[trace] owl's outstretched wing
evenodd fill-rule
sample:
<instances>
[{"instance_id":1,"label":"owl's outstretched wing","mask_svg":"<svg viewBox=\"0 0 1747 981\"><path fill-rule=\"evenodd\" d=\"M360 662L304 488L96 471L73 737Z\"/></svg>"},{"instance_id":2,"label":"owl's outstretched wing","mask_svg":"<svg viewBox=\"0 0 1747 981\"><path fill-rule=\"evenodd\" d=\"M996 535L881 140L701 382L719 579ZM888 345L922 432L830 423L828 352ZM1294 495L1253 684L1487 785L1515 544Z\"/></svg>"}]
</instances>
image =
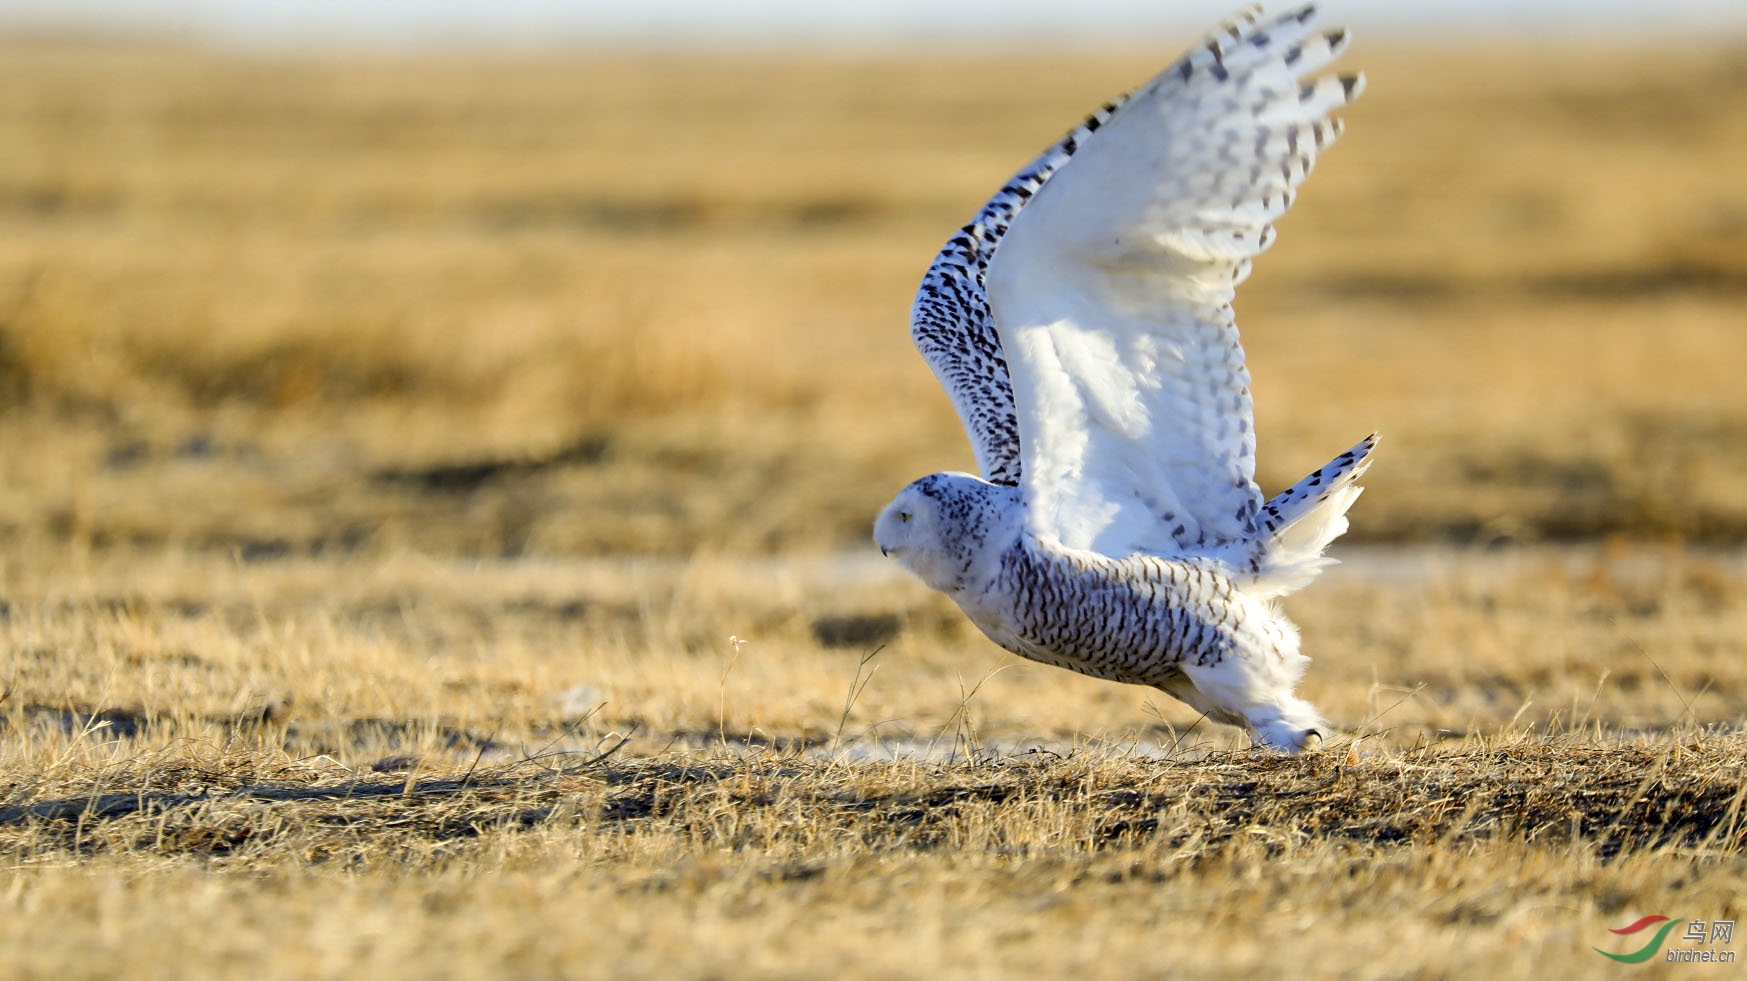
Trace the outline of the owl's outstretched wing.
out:
<instances>
[{"instance_id":1,"label":"owl's outstretched wing","mask_svg":"<svg viewBox=\"0 0 1747 981\"><path fill-rule=\"evenodd\" d=\"M1028 528L1035 534L1109 555L1178 552L1251 538L1262 501L1253 479L1255 445L1248 375L1230 303L1253 258L1274 241L1272 222L1285 212L1317 157L1342 131L1327 115L1360 93L1360 76L1308 77L1336 58L1348 42L1345 31L1316 31L1314 7L1272 19L1228 24L1120 105L1014 217L987 267L987 296L1000 347L1011 373Z\"/></svg>"},{"instance_id":2,"label":"owl's outstretched wing","mask_svg":"<svg viewBox=\"0 0 1747 981\"><path fill-rule=\"evenodd\" d=\"M1018 485L1022 468L1018 425L1009 371L986 297L985 278L990 261L1017 214L1129 98L1125 96L1105 105L1013 176L968 223L944 245L922 280L912 309L912 339L950 398L968 434L982 475L993 484ZM1259 8L1252 7L1220 27L1222 32L1241 31L1255 25Z\"/></svg>"}]
</instances>

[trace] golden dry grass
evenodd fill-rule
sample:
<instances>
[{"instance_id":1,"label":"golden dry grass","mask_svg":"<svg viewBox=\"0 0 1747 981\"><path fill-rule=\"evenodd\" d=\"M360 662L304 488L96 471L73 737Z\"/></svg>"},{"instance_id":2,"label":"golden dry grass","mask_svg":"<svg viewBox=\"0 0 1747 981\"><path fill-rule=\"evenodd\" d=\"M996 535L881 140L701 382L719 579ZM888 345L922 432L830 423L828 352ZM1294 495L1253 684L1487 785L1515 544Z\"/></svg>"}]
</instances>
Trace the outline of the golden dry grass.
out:
<instances>
[{"instance_id":1,"label":"golden dry grass","mask_svg":"<svg viewBox=\"0 0 1747 981\"><path fill-rule=\"evenodd\" d=\"M0 973L515 975L883 976L912 970L1124 977L1161 974L1593 976L1612 928L1647 913L1725 920L1741 914L1747 702L1747 570L1736 560L1673 550L1588 550L1523 553L1360 553L1293 605L1317 659L1305 690L1352 734L1300 759L1259 754L1160 696L1014 661L973 638L943 602L876 566L732 562L302 560L246 565L185 555L97 557L7 565L4 645L14 673L0 716L0 847L10 878L0 897Z\"/></svg>"},{"instance_id":2,"label":"golden dry grass","mask_svg":"<svg viewBox=\"0 0 1747 981\"><path fill-rule=\"evenodd\" d=\"M872 512L910 477L970 462L961 433L904 332L910 293L931 252L1010 170L1088 107L1147 75L1169 52L893 57L248 58L174 49L10 46L0 53L0 975L529 976L1088 975L1593 976L1612 928L1646 913L1725 920L1743 912L1747 574L1735 546L1747 533L1747 393L1733 379L1747 351L1737 314L1747 277L1747 60L1740 51L1355 51L1373 86L1239 303L1257 389L1263 484L1277 489L1375 427L1387 440L1353 524L1373 545L1289 604L1316 659L1304 692L1348 732L1320 755L1264 756L1161 696L1013 661L978 638L946 601L860 557Z\"/></svg>"}]
</instances>

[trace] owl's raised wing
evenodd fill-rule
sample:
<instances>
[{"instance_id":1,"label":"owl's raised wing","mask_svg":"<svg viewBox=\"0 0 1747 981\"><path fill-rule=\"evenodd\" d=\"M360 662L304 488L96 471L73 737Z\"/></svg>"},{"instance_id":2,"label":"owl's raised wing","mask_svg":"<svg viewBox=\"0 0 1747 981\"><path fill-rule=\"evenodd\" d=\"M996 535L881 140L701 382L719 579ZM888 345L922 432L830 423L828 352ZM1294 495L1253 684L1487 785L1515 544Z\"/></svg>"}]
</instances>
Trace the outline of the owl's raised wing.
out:
<instances>
[{"instance_id":1,"label":"owl's raised wing","mask_svg":"<svg viewBox=\"0 0 1747 981\"><path fill-rule=\"evenodd\" d=\"M1270 20L1236 22L1224 28L1132 95L1013 218L987 269L987 295L1000 345L1011 373L1029 531L1116 557L1134 552L1170 553L1250 538L1262 500L1253 479L1255 446L1249 380L1230 303L1253 258L1274 240L1273 222L1289 207L1296 187L1342 128L1327 115L1360 93L1361 76L1305 78L1330 63L1347 46L1345 31L1316 32L1312 7Z\"/></svg>"},{"instance_id":2,"label":"owl's raised wing","mask_svg":"<svg viewBox=\"0 0 1747 981\"><path fill-rule=\"evenodd\" d=\"M925 274L914 301L912 313L912 340L949 396L969 436L982 476L994 484L1018 485L1022 470L1018 425L1009 370L987 301L985 277L991 259L1016 215L1130 97L1123 96L1103 106L1013 176L958 233L945 244ZM1253 28L1260 8L1252 6L1219 27L1219 37Z\"/></svg>"},{"instance_id":3,"label":"owl's raised wing","mask_svg":"<svg viewBox=\"0 0 1747 981\"><path fill-rule=\"evenodd\" d=\"M969 222L945 244L925 274L913 304L911 338L951 400L970 439L982 476L994 484L1018 485L1021 474L1020 446L1009 370L986 300L985 275L990 260L1015 215L1117 107L1120 102L1106 105L1011 178Z\"/></svg>"}]
</instances>

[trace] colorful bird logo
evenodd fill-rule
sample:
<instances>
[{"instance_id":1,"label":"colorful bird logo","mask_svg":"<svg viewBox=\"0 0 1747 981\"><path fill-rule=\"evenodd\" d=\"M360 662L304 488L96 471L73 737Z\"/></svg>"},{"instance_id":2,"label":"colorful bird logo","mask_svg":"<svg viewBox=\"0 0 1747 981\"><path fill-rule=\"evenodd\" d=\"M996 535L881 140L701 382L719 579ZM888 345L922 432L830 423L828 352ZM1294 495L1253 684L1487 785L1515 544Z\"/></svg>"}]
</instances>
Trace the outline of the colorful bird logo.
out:
<instances>
[{"instance_id":1,"label":"colorful bird logo","mask_svg":"<svg viewBox=\"0 0 1747 981\"><path fill-rule=\"evenodd\" d=\"M1661 915L1650 915L1642 918L1624 927L1609 930L1616 935L1628 935L1637 933L1657 923L1663 924L1645 946L1634 952L1627 954L1615 954L1593 947L1591 948L1604 956L1619 962L1633 964L1645 962L1654 956L1661 946L1667 934L1680 922Z\"/></svg>"}]
</instances>

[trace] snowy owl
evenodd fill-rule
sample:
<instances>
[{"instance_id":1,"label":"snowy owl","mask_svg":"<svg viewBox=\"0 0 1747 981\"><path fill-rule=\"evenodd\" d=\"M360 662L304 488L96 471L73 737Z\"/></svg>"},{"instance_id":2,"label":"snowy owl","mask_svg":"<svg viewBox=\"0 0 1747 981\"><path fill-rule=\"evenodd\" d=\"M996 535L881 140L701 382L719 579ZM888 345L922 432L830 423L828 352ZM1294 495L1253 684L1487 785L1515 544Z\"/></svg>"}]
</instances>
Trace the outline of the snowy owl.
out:
<instances>
[{"instance_id":1,"label":"snowy owl","mask_svg":"<svg viewBox=\"0 0 1747 981\"><path fill-rule=\"evenodd\" d=\"M913 308L912 338L956 406L983 474L935 473L906 486L876 519L876 545L929 586L950 596L987 636L1014 654L1095 677L1156 687L1217 721L1246 727L1257 744L1293 752L1315 743L1326 724L1293 690L1308 664L1295 627L1276 604L1332 562L1323 551L1342 532L1375 443L1373 434L1265 504L1255 483L1252 398L1230 301L1320 153L1343 131L1328 115L1361 93L1362 75L1316 75L1346 48L1346 31L1314 29L1314 7L1264 21L1254 9L1225 24L1154 80L1097 112L1019 173L944 247L923 279Z\"/></svg>"}]
</instances>

